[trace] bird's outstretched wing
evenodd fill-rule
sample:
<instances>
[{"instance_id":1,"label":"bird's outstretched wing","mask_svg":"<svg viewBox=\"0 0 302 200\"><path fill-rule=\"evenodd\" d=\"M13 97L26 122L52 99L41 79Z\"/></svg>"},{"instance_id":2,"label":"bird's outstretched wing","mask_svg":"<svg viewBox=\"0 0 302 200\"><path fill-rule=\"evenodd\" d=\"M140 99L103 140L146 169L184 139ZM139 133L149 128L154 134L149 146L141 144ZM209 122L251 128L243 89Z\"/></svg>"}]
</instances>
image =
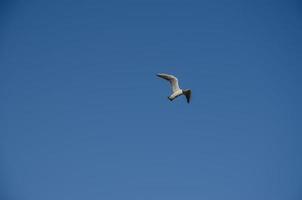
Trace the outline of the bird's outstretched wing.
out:
<instances>
[{"instance_id":1,"label":"bird's outstretched wing","mask_svg":"<svg viewBox=\"0 0 302 200\"><path fill-rule=\"evenodd\" d=\"M178 83L178 80L175 76L161 73L159 74L157 74L157 76L169 81L172 87L172 92L174 92L178 90L180 90Z\"/></svg>"},{"instance_id":2,"label":"bird's outstretched wing","mask_svg":"<svg viewBox=\"0 0 302 200\"><path fill-rule=\"evenodd\" d=\"M188 90L184 92L185 97L186 95L187 103L190 103L192 93L191 90Z\"/></svg>"}]
</instances>

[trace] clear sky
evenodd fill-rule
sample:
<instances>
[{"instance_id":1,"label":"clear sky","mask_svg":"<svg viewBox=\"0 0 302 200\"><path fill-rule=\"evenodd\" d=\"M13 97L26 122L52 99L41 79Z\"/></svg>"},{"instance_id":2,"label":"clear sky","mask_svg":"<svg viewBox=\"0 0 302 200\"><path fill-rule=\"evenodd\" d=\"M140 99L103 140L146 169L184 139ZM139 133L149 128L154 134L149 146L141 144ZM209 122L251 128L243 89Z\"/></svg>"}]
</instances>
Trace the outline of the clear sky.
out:
<instances>
[{"instance_id":1,"label":"clear sky","mask_svg":"<svg viewBox=\"0 0 302 200\"><path fill-rule=\"evenodd\" d=\"M157 200L298 200L302 199L302 130L301 126L302 18L302 3L298 0L234 0L230 1L214 0L193 1L163 0L137 1L127 0L115 1L89 0L83 1L61 0L1 1L0 8L0 161L0 199L7 200ZM187 104L183 96L171 103L166 97L171 93L168 83L156 77L155 73L170 73L179 77L181 87L193 89L192 104Z\"/></svg>"}]
</instances>

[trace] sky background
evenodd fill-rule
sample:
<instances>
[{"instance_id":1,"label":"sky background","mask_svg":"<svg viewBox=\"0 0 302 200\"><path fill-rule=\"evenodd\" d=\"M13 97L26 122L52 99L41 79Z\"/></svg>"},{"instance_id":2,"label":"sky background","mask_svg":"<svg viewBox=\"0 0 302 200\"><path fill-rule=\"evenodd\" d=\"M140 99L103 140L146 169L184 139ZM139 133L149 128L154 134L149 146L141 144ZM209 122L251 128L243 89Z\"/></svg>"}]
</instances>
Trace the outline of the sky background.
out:
<instances>
[{"instance_id":1,"label":"sky background","mask_svg":"<svg viewBox=\"0 0 302 200\"><path fill-rule=\"evenodd\" d=\"M258 0L250 1L234 0L230 1L216 0L191 1L167 0L137 1L63 0L41 1L1 1L0 6L0 186L0 200L100 200L165 200L169 199L212 200L228 199L233 200L302 200L302 132L301 117L302 16L302 3L298 0ZM180 79L180 87L193 89L192 104L187 104L183 96L171 103L166 97L171 93L168 83L156 77L155 73L172 73Z\"/></svg>"}]
</instances>

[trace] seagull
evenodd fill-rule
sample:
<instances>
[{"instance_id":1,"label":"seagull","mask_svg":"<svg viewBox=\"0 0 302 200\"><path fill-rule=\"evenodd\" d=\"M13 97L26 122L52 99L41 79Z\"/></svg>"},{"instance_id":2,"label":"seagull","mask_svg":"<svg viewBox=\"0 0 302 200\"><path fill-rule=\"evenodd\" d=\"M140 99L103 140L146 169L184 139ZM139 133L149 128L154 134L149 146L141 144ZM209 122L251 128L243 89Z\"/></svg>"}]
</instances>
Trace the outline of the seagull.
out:
<instances>
[{"instance_id":1,"label":"seagull","mask_svg":"<svg viewBox=\"0 0 302 200\"><path fill-rule=\"evenodd\" d=\"M172 89L172 94L167 98L171 101L172 101L179 96L184 95L186 96L187 102L188 103L190 103L191 95L191 91L190 89L182 90L180 87L179 89L178 80L175 76L167 74L162 73L158 73L157 76L166 80L170 82Z\"/></svg>"}]
</instances>

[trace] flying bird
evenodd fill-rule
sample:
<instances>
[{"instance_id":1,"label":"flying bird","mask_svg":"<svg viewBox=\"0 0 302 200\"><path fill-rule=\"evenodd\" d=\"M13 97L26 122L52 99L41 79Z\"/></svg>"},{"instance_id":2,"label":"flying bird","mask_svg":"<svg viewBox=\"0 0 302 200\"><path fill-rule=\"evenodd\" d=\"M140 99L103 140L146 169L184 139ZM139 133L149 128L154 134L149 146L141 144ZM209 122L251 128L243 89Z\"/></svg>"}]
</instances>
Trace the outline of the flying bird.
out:
<instances>
[{"instance_id":1,"label":"flying bird","mask_svg":"<svg viewBox=\"0 0 302 200\"><path fill-rule=\"evenodd\" d=\"M187 103L190 103L191 95L191 91L192 90L188 89L183 90L179 87L178 80L175 76L167 74L162 73L158 73L157 76L166 80L170 82L172 89L172 94L167 98L171 101L172 101L179 96L184 95L185 95L186 99L187 99Z\"/></svg>"}]
</instances>

